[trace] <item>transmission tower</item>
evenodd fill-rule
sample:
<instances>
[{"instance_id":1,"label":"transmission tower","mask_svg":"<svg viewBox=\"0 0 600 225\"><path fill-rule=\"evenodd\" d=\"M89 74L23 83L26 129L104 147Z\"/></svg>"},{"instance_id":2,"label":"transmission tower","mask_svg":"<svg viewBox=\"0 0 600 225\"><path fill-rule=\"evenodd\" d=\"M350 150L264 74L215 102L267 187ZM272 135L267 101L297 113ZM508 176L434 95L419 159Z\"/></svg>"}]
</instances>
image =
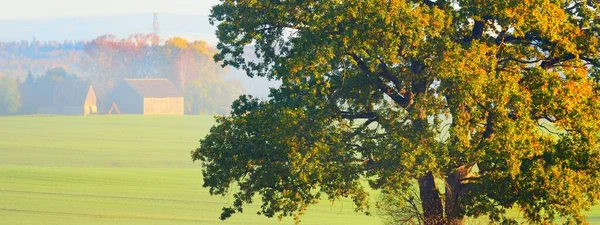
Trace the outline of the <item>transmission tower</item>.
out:
<instances>
[{"instance_id":1,"label":"transmission tower","mask_svg":"<svg viewBox=\"0 0 600 225\"><path fill-rule=\"evenodd\" d=\"M154 16L153 28L153 32L156 37L159 37L159 32L160 24L158 20L158 12L153 12Z\"/></svg>"}]
</instances>

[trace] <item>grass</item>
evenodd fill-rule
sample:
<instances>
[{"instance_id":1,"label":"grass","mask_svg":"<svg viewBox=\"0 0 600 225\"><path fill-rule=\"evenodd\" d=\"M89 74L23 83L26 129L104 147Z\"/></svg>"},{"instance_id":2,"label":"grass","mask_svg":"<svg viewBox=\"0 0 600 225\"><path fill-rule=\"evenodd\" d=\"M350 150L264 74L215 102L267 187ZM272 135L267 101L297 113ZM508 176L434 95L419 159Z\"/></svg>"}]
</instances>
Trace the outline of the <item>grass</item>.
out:
<instances>
[{"instance_id":1,"label":"grass","mask_svg":"<svg viewBox=\"0 0 600 225\"><path fill-rule=\"evenodd\" d=\"M276 220L256 215L257 205L247 206L244 214L237 214L225 222L218 220L221 208L232 203L232 197L210 196L202 186L202 178L199 164L190 162L190 153L197 145L197 141L206 134L214 122L211 116L93 116L89 117L67 116L19 116L15 117L0 117L0 224L160 224L293 224L292 219ZM344 199L331 204L325 200L309 210L302 220L303 224L380 224L380 218L354 212L351 201Z\"/></svg>"},{"instance_id":2,"label":"grass","mask_svg":"<svg viewBox=\"0 0 600 225\"><path fill-rule=\"evenodd\" d=\"M222 207L232 204L232 197L210 196L203 187L200 165L191 161L190 152L198 145L198 140L206 134L214 122L211 116L18 116L14 117L0 117L0 224L79 224L83 225L108 224L215 224L294 224L291 219L277 220L255 215L259 205L247 206L244 214L237 214L225 222L217 220ZM380 218L354 212L351 201L344 199L332 204L326 200L308 210L308 214L302 217L302 224L381 224ZM590 224L600 224L600 206L596 206L587 214ZM379 196L371 196L373 201ZM475 219L474 224L481 224Z\"/></svg>"},{"instance_id":3,"label":"grass","mask_svg":"<svg viewBox=\"0 0 600 225\"><path fill-rule=\"evenodd\" d=\"M42 116L40 117L0 117L0 164L7 165L62 166L81 167L161 167L165 168L184 167L188 168L199 167L190 161L190 151L196 147L199 139L205 135L214 122L211 116L191 117L114 116L72 117L61 117Z\"/></svg>"}]
</instances>

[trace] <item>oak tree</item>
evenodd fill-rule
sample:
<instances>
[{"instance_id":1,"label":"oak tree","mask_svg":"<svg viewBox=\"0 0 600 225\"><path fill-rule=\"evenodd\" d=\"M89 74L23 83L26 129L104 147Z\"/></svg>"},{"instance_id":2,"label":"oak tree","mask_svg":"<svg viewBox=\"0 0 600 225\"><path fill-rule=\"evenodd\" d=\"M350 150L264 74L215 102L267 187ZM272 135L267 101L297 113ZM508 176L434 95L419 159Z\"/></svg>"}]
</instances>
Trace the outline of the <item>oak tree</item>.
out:
<instances>
[{"instance_id":1,"label":"oak tree","mask_svg":"<svg viewBox=\"0 0 600 225\"><path fill-rule=\"evenodd\" d=\"M308 207L323 198L333 200L343 197L352 198L358 210L368 209L366 186L389 193L407 192L417 182L425 224L463 224L465 217L486 216L494 222L515 223L506 216L507 209L517 209L530 223L550 223L561 217L571 222L586 223L582 211L590 208L600 197L600 75L600 2L593 0L374 0L352 1L332 0L312 1L290 0L224 0L212 8L211 21L218 24L218 53L214 58L226 65L244 69L249 76L259 76L281 81L281 87L272 89L268 101L242 96L233 104L231 114L217 119L217 123L192 154L192 158L203 163L204 185L214 195L224 195L235 189L233 205L223 209L223 220L260 196L262 214L269 217L294 216L297 220ZM243 56L246 45L253 45L258 61L248 61Z\"/></svg>"}]
</instances>

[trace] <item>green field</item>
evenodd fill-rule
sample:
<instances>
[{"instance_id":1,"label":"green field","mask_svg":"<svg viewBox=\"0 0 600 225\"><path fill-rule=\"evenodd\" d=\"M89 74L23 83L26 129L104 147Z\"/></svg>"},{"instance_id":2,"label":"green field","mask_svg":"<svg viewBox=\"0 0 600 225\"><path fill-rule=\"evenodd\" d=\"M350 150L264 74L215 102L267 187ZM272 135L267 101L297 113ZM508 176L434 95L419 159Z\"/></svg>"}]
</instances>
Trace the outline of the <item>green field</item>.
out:
<instances>
[{"instance_id":1,"label":"green field","mask_svg":"<svg viewBox=\"0 0 600 225\"><path fill-rule=\"evenodd\" d=\"M213 123L212 117L198 116L163 117L155 116L20 116L16 117L0 117L0 224L159 224L294 224L290 219L279 220L266 218L256 215L258 205L248 206L243 214L237 214L225 222L218 220L221 208L232 203L232 197L209 196L207 189L202 188L202 180L199 163L192 163L189 152L196 147L199 139L205 135ZM380 224L380 218L354 212L351 201L342 200L332 203L325 201L310 209L302 219L303 224Z\"/></svg>"},{"instance_id":2,"label":"green field","mask_svg":"<svg viewBox=\"0 0 600 225\"><path fill-rule=\"evenodd\" d=\"M170 117L146 116L19 116L15 117L0 117L0 224L22 224L26 225L45 224L218 224L293 224L292 219L276 220L255 215L259 205L247 206L244 214L237 214L225 222L218 220L221 208L232 203L232 197L210 196L207 189L202 188L202 180L199 163L192 163L190 153L198 144L198 140L206 134L213 123L212 116L176 116ZM380 218L354 212L351 200L342 200L331 203L325 200L316 206L312 207L302 219L303 224L381 224ZM600 224L600 206L587 213L590 224ZM371 196L373 201L379 196ZM479 221L473 224L484 224Z\"/></svg>"}]
</instances>

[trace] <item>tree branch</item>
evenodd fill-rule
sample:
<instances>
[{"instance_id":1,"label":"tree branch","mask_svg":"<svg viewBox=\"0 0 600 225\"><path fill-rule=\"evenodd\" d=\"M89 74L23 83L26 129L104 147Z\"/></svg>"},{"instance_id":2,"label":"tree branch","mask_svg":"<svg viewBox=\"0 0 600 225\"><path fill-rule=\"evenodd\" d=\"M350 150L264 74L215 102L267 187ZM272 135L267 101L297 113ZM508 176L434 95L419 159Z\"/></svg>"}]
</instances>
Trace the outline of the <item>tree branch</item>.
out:
<instances>
[{"instance_id":1,"label":"tree branch","mask_svg":"<svg viewBox=\"0 0 600 225\"><path fill-rule=\"evenodd\" d=\"M551 58L545 60L539 65L544 69L548 69L559 63L573 59L577 56L574 55L569 53L563 56Z\"/></svg>"},{"instance_id":2,"label":"tree branch","mask_svg":"<svg viewBox=\"0 0 600 225\"><path fill-rule=\"evenodd\" d=\"M428 6L436 6L436 2L434 2L430 0L424 0L423 3Z\"/></svg>"},{"instance_id":3,"label":"tree branch","mask_svg":"<svg viewBox=\"0 0 600 225\"><path fill-rule=\"evenodd\" d=\"M498 61L499 65L500 64L507 61L514 61L519 63L526 64L536 63L541 61L544 59L537 59L527 60L519 59L512 57L508 57L510 58L505 58Z\"/></svg>"},{"instance_id":4,"label":"tree branch","mask_svg":"<svg viewBox=\"0 0 600 225\"><path fill-rule=\"evenodd\" d=\"M290 24L263 24L258 27L262 26L261 28L257 28L256 31L263 31L280 28L286 29L284 28L290 29L301 30L306 27L302 26L301 26Z\"/></svg>"},{"instance_id":5,"label":"tree branch","mask_svg":"<svg viewBox=\"0 0 600 225\"><path fill-rule=\"evenodd\" d=\"M349 112L342 112L342 118L347 119L371 119L376 118L377 115L375 113L371 112L364 113L352 114Z\"/></svg>"},{"instance_id":6,"label":"tree branch","mask_svg":"<svg viewBox=\"0 0 600 225\"><path fill-rule=\"evenodd\" d=\"M478 145L476 148L477 150L481 149L484 145L484 141L487 139L488 139L495 133L494 122L495 118L495 114L491 112L488 112L488 114L486 118L486 124L485 129L480 140Z\"/></svg>"},{"instance_id":7,"label":"tree branch","mask_svg":"<svg viewBox=\"0 0 600 225\"><path fill-rule=\"evenodd\" d=\"M526 34L522 37L516 37L512 35L505 35L507 34L501 35L497 35L499 36L495 39L495 43L498 44L503 43L501 42L507 43L526 42L532 42L535 40L539 39L540 38L533 33L529 32L530 33L524 33Z\"/></svg>"},{"instance_id":8,"label":"tree branch","mask_svg":"<svg viewBox=\"0 0 600 225\"><path fill-rule=\"evenodd\" d=\"M476 20L474 24L473 30L472 33L472 40L479 39L482 37L484 30L485 24L485 20Z\"/></svg>"},{"instance_id":9,"label":"tree branch","mask_svg":"<svg viewBox=\"0 0 600 225\"><path fill-rule=\"evenodd\" d=\"M382 72L380 75L384 78L392 82L396 88L397 91L400 91L401 86L400 85L401 82L400 81L396 76L394 76L391 74L387 65L384 61L380 59L380 66L382 70Z\"/></svg>"},{"instance_id":10,"label":"tree branch","mask_svg":"<svg viewBox=\"0 0 600 225\"><path fill-rule=\"evenodd\" d=\"M385 76L381 73L377 75L379 76L373 79L376 81L377 88L384 93L400 106L404 108L408 107L410 102L399 93L389 86L380 78L378 77L382 77ZM353 53L349 54L357 64L360 69L368 76L372 78L374 78L371 76L373 72L369 69L365 62L357 55Z\"/></svg>"},{"instance_id":11,"label":"tree branch","mask_svg":"<svg viewBox=\"0 0 600 225\"><path fill-rule=\"evenodd\" d=\"M492 19L492 17L490 16L484 16L480 19L475 19L472 32L470 36L465 37L466 42L472 42L470 41L481 39L485 30L485 25L488 20Z\"/></svg>"}]
</instances>

